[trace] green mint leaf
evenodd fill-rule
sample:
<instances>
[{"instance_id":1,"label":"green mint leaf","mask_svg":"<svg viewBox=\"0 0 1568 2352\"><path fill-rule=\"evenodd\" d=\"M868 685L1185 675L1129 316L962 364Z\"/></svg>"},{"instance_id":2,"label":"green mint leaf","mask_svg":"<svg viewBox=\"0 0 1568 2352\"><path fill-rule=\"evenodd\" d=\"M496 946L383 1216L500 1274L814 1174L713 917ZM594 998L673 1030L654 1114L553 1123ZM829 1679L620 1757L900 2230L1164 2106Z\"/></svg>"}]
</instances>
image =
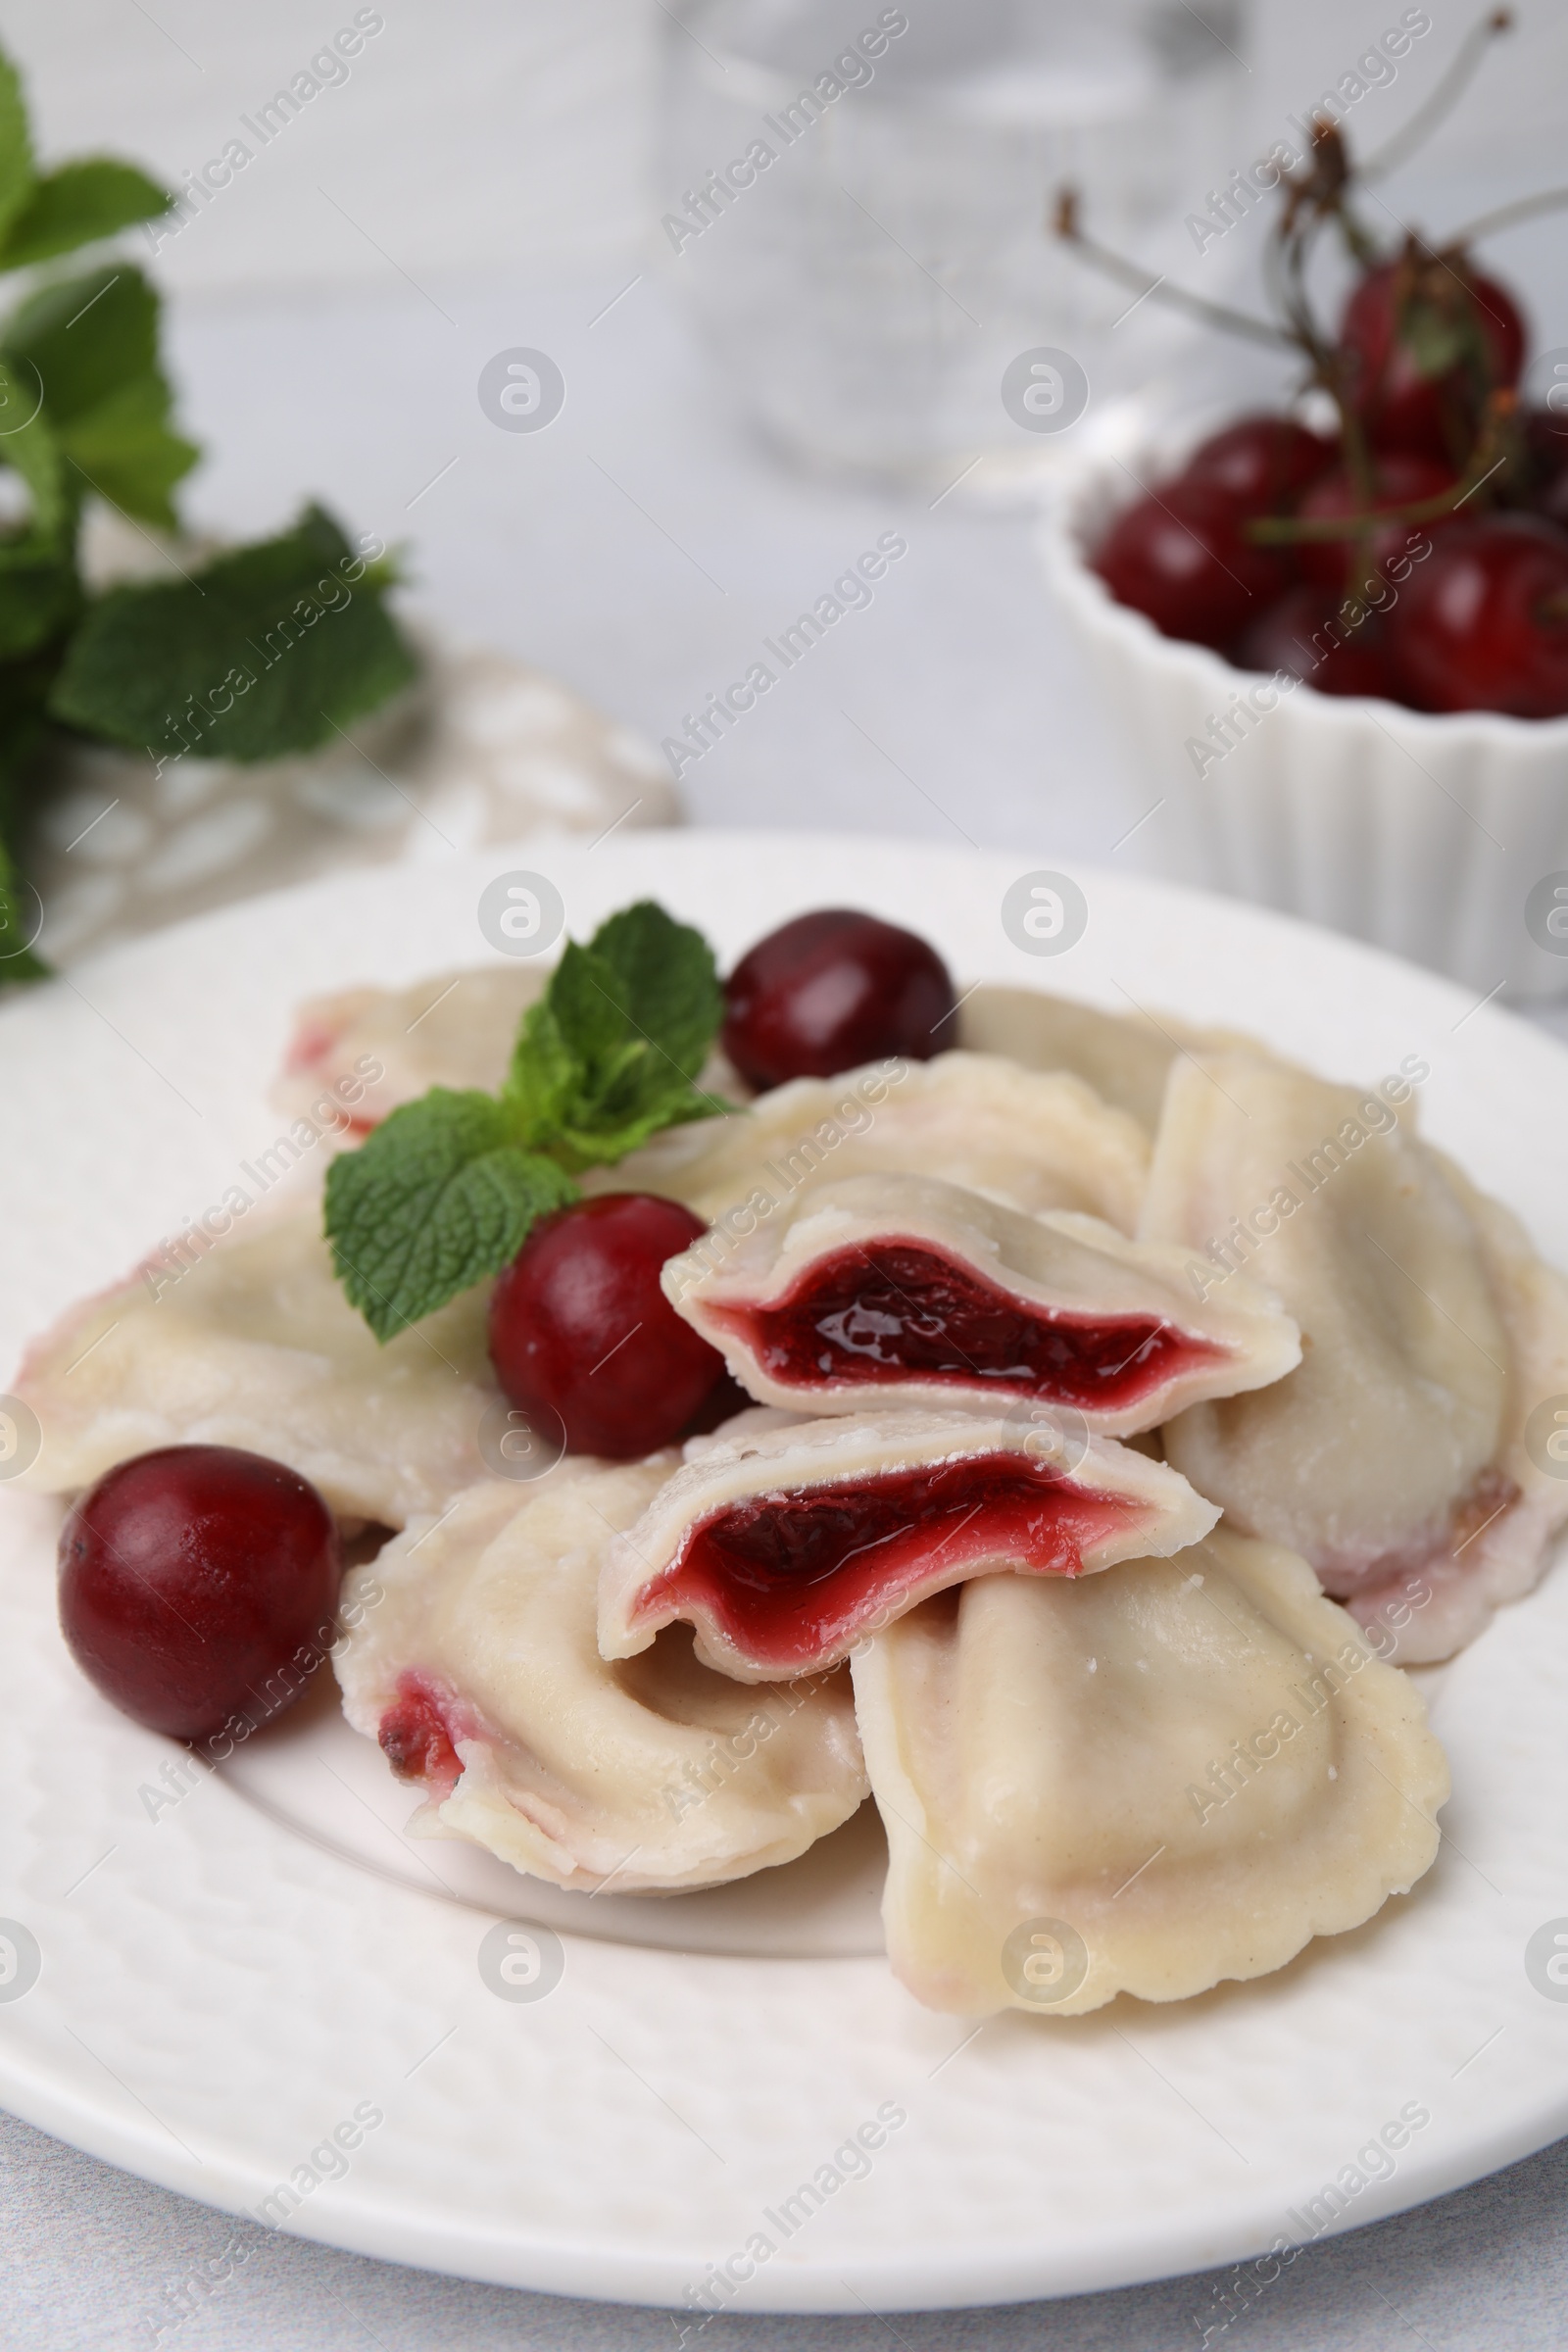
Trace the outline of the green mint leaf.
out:
<instances>
[{"instance_id":1,"label":"green mint leaf","mask_svg":"<svg viewBox=\"0 0 1568 2352\"><path fill-rule=\"evenodd\" d=\"M22 888L4 842L0 838L0 989L14 983L29 982L48 976L48 968L25 943L36 916L36 902Z\"/></svg>"},{"instance_id":2,"label":"green mint leaf","mask_svg":"<svg viewBox=\"0 0 1568 2352\"><path fill-rule=\"evenodd\" d=\"M0 51L0 234L30 200L35 184L34 167L27 114L20 77L9 58Z\"/></svg>"},{"instance_id":3,"label":"green mint leaf","mask_svg":"<svg viewBox=\"0 0 1568 2352\"><path fill-rule=\"evenodd\" d=\"M699 930L675 922L658 903L644 900L607 919L590 943L590 952L610 967L618 1004L648 1041L666 1054L685 1080L695 1079L703 1068L723 1015L723 997L711 950Z\"/></svg>"},{"instance_id":4,"label":"green mint leaf","mask_svg":"<svg viewBox=\"0 0 1568 2352\"><path fill-rule=\"evenodd\" d=\"M49 419L58 427L77 420L120 391L125 383L157 369L160 299L142 272L129 263L110 263L44 287L20 305L0 333L0 351L11 364L23 363L23 372L35 394L40 383Z\"/></svg>"},{"instance_id":5,"label":"green mint leaf","mask_svg":"<svg viewBox=\"0 0 1568 2352\"><path fill-rule=\"evenodd\" d=\"M0 244L0 270L35 264L113 235L137 222L155 218L170 210L173 198L133 166L106 157L68 162L35 181L26 200L11 219Z\"/></svg>"},{"instance_id":6,"label":"green mint leaf","mask_svg":"<svg viewBox=\"0 0 1568 2352\"><path fill-rule=\"evenodd\" d=\"M56 436L78 497L89 488L135 516L170 529L176 521L169 493L197 461L196 447L172 430L172 393L158 364L159 300L143 274L128 264L108 265L48 287L22 305L5 326L0 351L30 395L28 407L42 399L44 420Z\"/></svg>"},{"instance_id":7,"label":"green mint leaf","mask_svg":"<svg viewBox=\"0 0 1568 2352\"><path fill-rule=\"evenodd\" d=\"M22 370L10 370L0 362L0 419L13 416L21 420L0 436L0 465L8 465L26 487L30 512L25 522L0 539L0 662L11 661L60 637L80 611L80 590L74 550L76 505L57 442Z\"/></svg>"},{"instance_id":8,"label":"green mint leaf","mask_svg":"<svg viewBox=\"0 0 1568 2352\"><path fill-rule=\"evenodd\" d=\"M506 1099L516 1108L522 1139L575 1168L614 1161L663 1128L728 1107L693 1090L722 1014L722 996L710 951L699 932L677 923L652 902L642 902L609 919L587 949L568 942L544 999L524 1018L507 1084Z\"/></svg>"},{"instance_id":9,"label":"green mint leaf","mask_svg":"<svg viewBox=\"0 0 1568 2352\"><path fill-rule=\"evenodd\" d=\"M165 380L155 369L131 381L77 421L61 429L59 439L67 460L95 491L126 514L172 531L179 522L171 498L173 486L193 467L201 455L196 446L173 431L169 424L171 397Z\"/></svg>"},{"instance_id":10,"label":"green mint leaf","mask_svg":"<svg viewBox=\"0 0 1568 2352\"><path fill-rule=\"evenodd\" d=\"M260 761L313 749L386 699L416 675L416 661L358 557L330 516L313 505L292 531L222 557L189 582L118 587L91 605L70 647L50 705L56 717L89 733L172 759L188 750L198 756Z\"/></svg>"},{"instance_id":11,"label":"green mint leaf","mask_svg":"<svg viewBox=\"0 0 1568 2352\"><path fill-rule=\"evenodd\" d=\"M339 1155L327 1173L324 1227L333 1249L334 1272L379 1341L385 1341L505 1265L515 1253L536 1218L578 1198L577 1188L556 1163L521 1150L511 1139L511 1124L502 1106L488 1095L438 1089L391 1113L357 1150Z\"/></svg>"}]
</instances>

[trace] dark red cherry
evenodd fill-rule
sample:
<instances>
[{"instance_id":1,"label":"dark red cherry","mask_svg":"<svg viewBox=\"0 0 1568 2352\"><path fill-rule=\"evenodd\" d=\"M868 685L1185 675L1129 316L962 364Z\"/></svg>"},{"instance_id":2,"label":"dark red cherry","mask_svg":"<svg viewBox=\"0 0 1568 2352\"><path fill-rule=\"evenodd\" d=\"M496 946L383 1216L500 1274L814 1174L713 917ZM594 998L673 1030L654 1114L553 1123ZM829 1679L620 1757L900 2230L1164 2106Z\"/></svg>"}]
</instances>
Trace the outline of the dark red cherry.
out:
<instances>
[{"instance_id":1,"label":"dark red cherry","mask_svg":"<svg viewBox=\"0 0 1568 2352\"><path fill-rule=\"evenodd\" d=\"M1279 556L1250 543L1242 536L1242 520L1231 499L1206 484L1178 481L1145 497L1118 516L1093 559L1093 566L1119 602L1141 612L1167 636L1221 647L1234 639L1254 615L1283 591L1289 576Z\"/></svg>"},{"instance_id":2,"label":"dark red cherry","mask_svg":"<svg viewBox=\"0 0 1568 2352\"><path fill-rule=\"evenodd\" d=\"M1244 514L1260 514L1287 509L1334 462L1337 446L1289 418L1265 414L1245 416L1201 444L1191 456L1181 480L1207 487L1229 500Z\"/></svg>"},{"instance_id":3,"label":"dark red cherry","mask_svg":"<svg viewBox=\"0 0 1568 2352\"><path fill-rule=\"evenodd\" d=\"M1445 533L1428 561L1413 572L1389 625L1392 651L1409 701L1430 711L1494 710L1532 719L1568 714L1568 535L1539 517L1509 514L1460 522Z\"/></svg>"},{"instance_id":4,"label":"dark red cherry","mask_svg":"<svg viewBox=\"0 0 1568 2352\"><path fill-rule=\"evenodd\" d=\"M292 1702L332 1642L341 1558L332 1516L316 1488L280 1462L223 1446L184 1445L149 1452L112 1468L79 1498L67 1521L60 1543L59 1612L66 1642L89 1681L123 1713L150 1729L189 1740L204 1740L238 1716L255 1729Z\"/></svg>"},{"instance_id":5,"label":"dark red cherry","mask_svg":"<svg viewBox=\"0 0 1568 2352\"><path fill-rule=\"evenodd\" d=\"M1525 325L1512 296L1501 284L1474 270L1460 254L1436 256L1412 245L1396 261L1369 270L1352 289L1341 322L1341 345L1351 359L1351 395L1377 447L1415 452L1458 469L1470 454L1488 391L1517 384L1526 345Z\"/></svg>"},{"instance_id":6,"label":"dark red cherry","mask_svg":"<svg viewBox=\"0 0 1568 2352\"><path fill-rule=\"evenodd\" d=\"M551 1432L559 1415L569 1449L624 1459L654 1451L683 1433L724 1370L722 1357L678 1315L660 1287L661 1268L708 1229L682 1204L648 1194L609 1194L583 1200L536 1224L517 1255L496 1281L489 1311L489 1350L500 1384L512 1402Z\"/></svg>"},{"instance_id":7,"label":"dark red cherry","mask_svg":"<svg viewBox=\"0 0 1568 2352\"><path fill-rule=\"evenodd\" d=\"M951 1018L956 1002L952 979L941 957L921 937L865 913L849 909L823 909L798 917L761 939L740 961L726 983L727 1013L720 1045L744 1079L760 1091L800 1076L827 1077L891 1055L925 1060L957 1043Z\"/></svg>"},{"instance_id":8,"label":"dark red cherry","mask_svg":"<svg viewBox=\"0 0 1568 2352\"><path fill-rule=\"evenodd\" d=\"M1252 624L1231 651L1231 659L1243 668L1290 675L1330 696L1375 696L1398 700L1399 688L1390 660L1382 618L1371 612L1351 626L1344 601L1305 583L1297 586Z\"/></svg>"},{"instance_id":9,"label":"dark red cherry","mask_svg":"<svg viewBox=\"0 0 1568 2352\"><path fill-rule=\"evenodd\" d=\"M1429 500L1451 488L1455 478L1452 470L1428 458L1401 451L1388 451L1376 462L1377 489L1370 508L1373 513ZM1364 558L1360 543L1352 538L1297 542L1298 561L1304 578L1324 589L1340 592L1358 578ZM1307 490L1297 512L1301 518L1344 518L1364 511L1344 466L1337 466ZM1378 570L1449 522L1445 518L1418 524L1397 520L1377 528L1372 535L1371 557Z\"/></svg>"}]
</instances>

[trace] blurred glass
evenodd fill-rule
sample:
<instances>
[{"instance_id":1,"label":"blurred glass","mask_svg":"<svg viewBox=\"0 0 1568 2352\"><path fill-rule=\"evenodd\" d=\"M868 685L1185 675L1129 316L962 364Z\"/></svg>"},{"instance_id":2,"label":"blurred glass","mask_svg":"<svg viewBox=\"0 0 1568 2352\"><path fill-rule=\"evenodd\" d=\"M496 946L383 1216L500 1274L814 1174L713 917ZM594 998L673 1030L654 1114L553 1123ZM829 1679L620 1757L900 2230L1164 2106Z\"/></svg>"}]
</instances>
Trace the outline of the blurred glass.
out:
<instances>
[{"instance_id":1,"label":"blurred glass","mask_svg":"<svg viewBox=\"0 0 1568 2352\"><path fill-rule=\"evenodd\" d=\"M903 477L991 447L1040 453L1044 420L1074 397L1052 368L1023 372L1030 423L1019 417L1017 382L1004 408L1002 381L1010 362L1045 345L1071 355L1100 404L1143 383L1192 331L1091 270L1048 232L1050 199L1064 180L1083 190L1088 224L1102 241L1217 292L1226 259L1200 260L1183 223L1238 162L1245 30L1238 0L688 0L665 17L663 244L672 270L756 418L794 457L810 464Z\"/></svg>"}]
</instances>

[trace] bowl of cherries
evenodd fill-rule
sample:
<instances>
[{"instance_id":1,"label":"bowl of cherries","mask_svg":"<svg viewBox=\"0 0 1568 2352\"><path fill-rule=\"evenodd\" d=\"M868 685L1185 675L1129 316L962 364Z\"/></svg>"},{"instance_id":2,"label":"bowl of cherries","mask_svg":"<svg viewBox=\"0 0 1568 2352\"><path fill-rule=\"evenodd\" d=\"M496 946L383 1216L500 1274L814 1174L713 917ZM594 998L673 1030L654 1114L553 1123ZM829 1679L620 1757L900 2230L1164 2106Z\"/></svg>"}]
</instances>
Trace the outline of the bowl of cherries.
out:
<instances>
[{"instance_id":1,"label":"bowl of cherries","mask_svg":"<svg viewBox=\"0 0 1568 2352\"><path fill-rule=\"evenodd\" d=\"M1479 988L1544 997L1568 991L1568 353L1531 360L1520 302L1472 253L1485 234L1563 198L1524 199L1432 246L1413 233L1380 245L1358 215L1358 190L1384 167L1352 164L1340 131L1321 120L1300 171L1282 173L1268 281L1285 290L1274 321L1173 296L1215 325L1270 342L1301 363L1292 399L1278 411L1194 424L1132 452L1132 465L1101 456L1067 482L1044 525L1044 558L1056 600L1157 804L1138 837L1143 858L1173 878L1253 899L1371 941ZM1330 231L1354 271L1334 326L1322 325L1308 290L1313 248ZM1088 262L1148 292L1148 275L1087 235L1070 190L1059 201L1056 228ZM1468 45L1474 54L1501 24L1488 19ZM1521 391L1544 376L1539 406Z\"/></svg>"}]
</instances>

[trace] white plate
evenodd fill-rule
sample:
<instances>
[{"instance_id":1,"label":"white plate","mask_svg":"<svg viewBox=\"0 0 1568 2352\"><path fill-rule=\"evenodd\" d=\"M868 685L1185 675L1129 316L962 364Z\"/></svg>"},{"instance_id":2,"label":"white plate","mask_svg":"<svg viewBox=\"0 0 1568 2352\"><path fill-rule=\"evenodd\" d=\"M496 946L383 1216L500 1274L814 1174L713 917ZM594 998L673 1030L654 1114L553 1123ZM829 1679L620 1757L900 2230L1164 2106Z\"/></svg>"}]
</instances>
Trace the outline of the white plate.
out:
<instances>
[{"instance_id":1,"label":"white plate","mask_svg":"<svg viewBox=\"0 0 1568 2352\"><path fill-rule=\"evenodd\" d=\"M0 1912L36 1939L42 1971L22 1998L0 1999L0 2100L46 2131L216 2206L253 2210L363 2105L380 2114L336 2178L310 2185L288 2227L339 2246L512 2284L680 2306L712 2265L754 2266L725 2308L848 2311L986 2303L1096 2288L1216 2264L1312 2233L1309 2204L1403 2108L1426 2111L1388 2178L1352 2190L1339 2227L1381 2217L1511 2161L1568 2130L1568 2007L1536 1991L1523 1967L1531 1934L1568 1911L1568 1578L1557 1574L1431 1685L1456 1786L1441 1861L1413 1895L1271 1978L1164 2009L1124 2000L1080 2022L1008 2015L981 2027L919 2010L875 1955L871 1824L854 1825L820 1854L731 1892L651 1903L557 1897L455 1845L410 1845L398 1829L409 1799L319 1700L171 1806L147 1800L176 1749L116 1716L71 1668L52 1621L54 1506L0 1489ZM1031 858L840 838L665 834L546 848L329 883L224 911L77 968L70 982L0 1010L6 1157L0 1236L0 1365L70 1299L110 1280L222 1190L280 1127L263 1099L299 995L362 979L395 982L484 956L474 903L496 872L542 865L561 887L574 934L631 897L653 892L733 954L787 914L825 901L865 905L931 935L962 975L1055 986L1117 1010L1134 1002L1259 1031L1328 1073L1373 1079L1423 1054L1428 1131L1523 1215L1546 1253L1568 1262L1568 1059L1554 1044L1430 976L1259 910L1087 870L1088 932L1058 958L1030 957L1007 941L999 903ZM514 2004L490 1992L476 1963L482 1936L503 1914L553 1920L565 1933L565 1975L546 1999ZM903 2114L864 2173L833 2155L888 2105ZM848 2175L789 2235L778 2210L803 2181Z\"/></svg>"}]
</instances>

